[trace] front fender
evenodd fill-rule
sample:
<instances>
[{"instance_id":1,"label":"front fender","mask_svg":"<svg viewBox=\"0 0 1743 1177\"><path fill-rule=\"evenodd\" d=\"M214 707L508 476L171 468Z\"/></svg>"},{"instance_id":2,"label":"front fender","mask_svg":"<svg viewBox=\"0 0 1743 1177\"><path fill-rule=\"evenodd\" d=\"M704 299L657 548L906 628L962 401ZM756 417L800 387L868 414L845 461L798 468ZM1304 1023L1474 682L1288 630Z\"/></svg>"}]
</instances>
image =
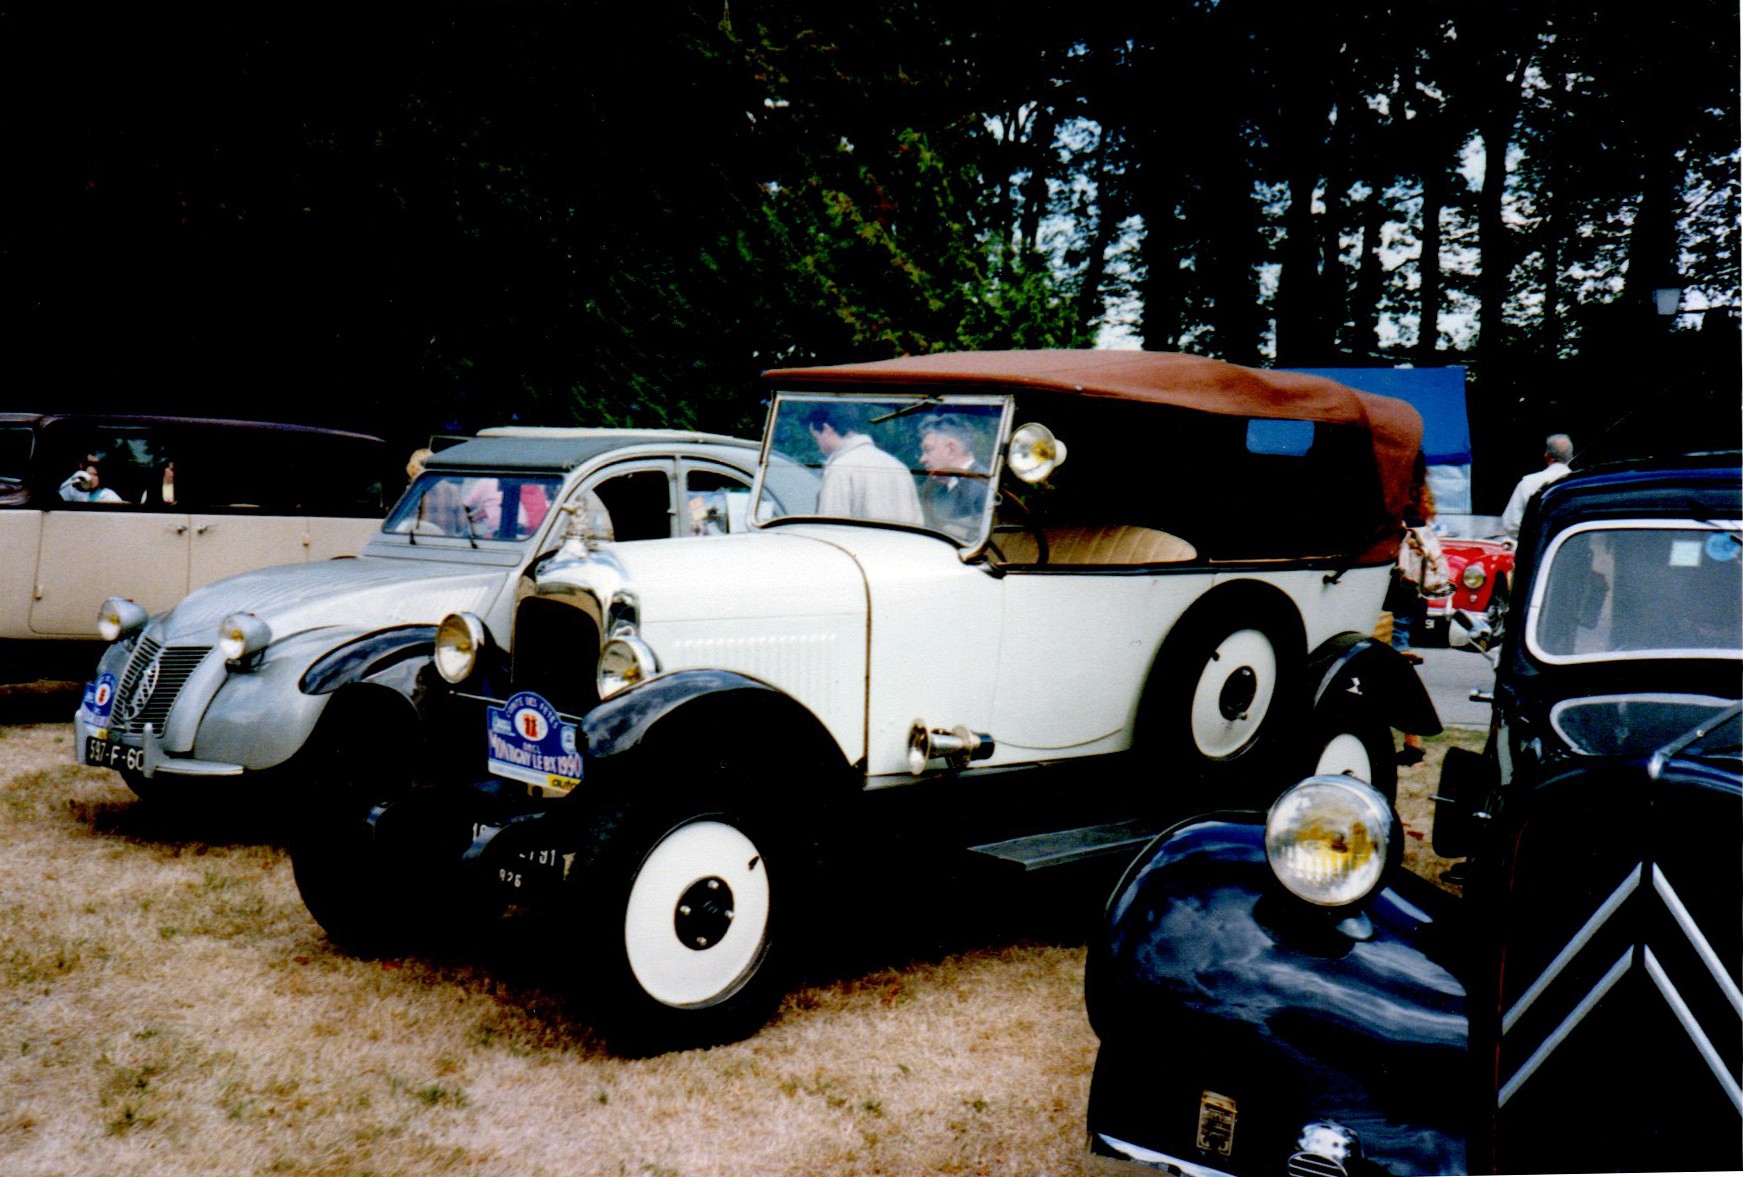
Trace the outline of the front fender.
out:
<instances>
[{"instance_id":1,"label":"front fender","mask_svg":"<svg viewBox=\"0 0 1743 1177\"><path fill-rule=\"evenodd\" d=\"M823 759L834 767L845 767L845 760L821 721L798 701L767 683L736 672L713 669L692 669L660 675L599 704L582 717L581 726L588 763L609 761L639 750L651 754L694 754L707 746L692 741L714 742L713 753L750 753L757 764Z\"/></svg>"},{"instance_id":2,"label":"front fender","mask_svg":"<svg viewBox=\"0 0 1743 1177\"><path fill-rule=\"evenodd\" d=\"M1310 681L1314 683L1313 705L1317 709L1325 699L1350 690L1371 702L1389 727L1419 735L1435 735L1443 730L1432 700L1414 669L1397 650L1370 637L1354 634L1342 634L1321 645L1310 658Z\"/></svg>"},{"instance_id":3,"label":"front fender","mask_svg":"<svg viewBox=\"0 0 1743 1177\"><path fill-rule=\"evenodd\" d=\"M1458 976L1461 944L1452 898L1403 873L1364 905L1368 932L1288 896L1276 883L1265 858L1262 824L1250 818L1209 818L1176 827L1130 873L1110 902L1104 935L1091 947L1085 991L1092 1024L1102 1042L1091 1091L1089 1131L1232 1174L1281 1174L1305 1124L1329 1118L1356 1132L1381 1172L1463 1172L1466 1125L1462 1101L1468 1056L1465 990ZM1198 1115L1206 1091L1220 1095L1236 1107L1231 1152L1221 1155L1197 1149Z\"/></svg>"},{"instance_id":4,"label":"front fender","mask_svg":"<svg viewBox=\"0 0 1743 1177\"><path fill-rule=\"evenodd\" d=\"M335 691L344 686L363 681L378 683L410 698L418 668L427 661L434 627L410 626L362 633L349 629L322 628L285 636L268 647L252 670L229 669L198 721L192 751L197 759L239 764L252 772L283 765L307 744Z\"/></svg>"}]
</instances>

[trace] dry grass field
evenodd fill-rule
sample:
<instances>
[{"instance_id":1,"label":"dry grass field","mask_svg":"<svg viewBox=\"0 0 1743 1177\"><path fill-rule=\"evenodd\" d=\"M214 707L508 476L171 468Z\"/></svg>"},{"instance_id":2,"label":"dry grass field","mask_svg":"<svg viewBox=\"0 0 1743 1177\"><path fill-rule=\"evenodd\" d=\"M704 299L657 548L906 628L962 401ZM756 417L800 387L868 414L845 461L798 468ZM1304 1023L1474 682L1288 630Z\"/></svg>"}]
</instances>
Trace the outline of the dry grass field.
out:
<instances>
[{"instance_id":1,"label":"dry grass field","mask_svg":"<svg viewBox=\"0 0 1743 1177\"><path fill-rule=\"evenodd\" d=\"M77 695L37 699L0 689L0 1172L9 1177L286 1174L294 1177L435 1174L574 1177L578 1175L1076 1174L1082 1171L1083 1113L1096 1046L1082 1006L1083 931L1093 894L1042 897L1036 918L1000 919L989 935L973 895L896 917L868 948L834 955L750 1042L639 1061L607 1056L526 952L507 942L473 963L353 959L334 950L304 911L268 819L244 813L165 813L137 803L114 775L73 765L69 715ZM1430 758L1402 781L1412 867L1433 877L1425 796L1449 740L1477 747L1475 732L1430 741Z\"/></svg>"}]
</instances>

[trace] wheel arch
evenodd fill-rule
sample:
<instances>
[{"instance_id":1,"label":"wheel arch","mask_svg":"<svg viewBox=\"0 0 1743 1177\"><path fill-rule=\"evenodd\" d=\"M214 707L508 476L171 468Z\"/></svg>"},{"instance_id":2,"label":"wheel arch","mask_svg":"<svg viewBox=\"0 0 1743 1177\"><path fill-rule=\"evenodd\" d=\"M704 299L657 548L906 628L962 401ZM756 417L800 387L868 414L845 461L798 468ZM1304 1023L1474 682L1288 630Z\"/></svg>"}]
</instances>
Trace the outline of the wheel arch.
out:
<instances>
[{"instance_id":1,"label":"wheel arch","mask_svg":"<svg viewBox=\"0 0 1743 1177\"><path fill-rule=\"evenodd\" d=\"M1306 629L1298 608L1286 592L1261 580L1241 579L1214 586L1187 608L1160 643L1150 667L1138 705L1137 720L1139 732L1156 723L1162 701L1175 684L1169 676L1182 649L1197 640L1204 629L1224 621L1232 625L1237 618L1245 628L1261 628L1274 637L1279 654L1285 656L1279 674L1284 684L1299 670L1306 651ZM1286 654L1296 652L1292 667Z\"/></svg>"},{"instance_id":2,"label":"wheel arch","mask_svg":"<svg viewBox=\"0 0 1743 1177\"><path fill-rule=\"evenodd\" d=\"M1430 695L1411 665L1397 650L1371 637L1354 633L1343 633L1323 642L1309 657L1309 680L1313 683L1312 706L1317 711L1329 699L1341 694L1356 694L1373 704L1389 727L1419 735L1436 735L1443 729Z\"/></svg>"},{"instance_id":3,"label":"wheel arch","mask_svg":"<svg viewBox=\"0 0 1743 1177\"><path fill-rule=\"evenodd\" d=\"M841 784L853 780L852 767L821 720L800 702L771 684L732 671L686 670L659 676L592 709L581 721L589 770L598 767L613 773L656 760L685 759L748 765L777 788L793 788L816 773ZM839 800L846 788L827 789L829 800Z\"/></svg>"}]
</instances>

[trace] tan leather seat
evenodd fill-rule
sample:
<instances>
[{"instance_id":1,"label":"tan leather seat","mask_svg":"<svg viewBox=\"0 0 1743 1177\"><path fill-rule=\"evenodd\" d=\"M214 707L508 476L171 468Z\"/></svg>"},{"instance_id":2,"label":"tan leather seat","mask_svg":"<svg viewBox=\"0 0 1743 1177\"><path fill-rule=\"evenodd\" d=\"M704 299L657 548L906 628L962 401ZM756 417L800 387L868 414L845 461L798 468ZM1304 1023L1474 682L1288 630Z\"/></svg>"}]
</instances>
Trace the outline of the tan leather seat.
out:
<instances>
[{"instance_id":1,"label":"tan leather seat","mask_svg":"<svg viewBox=\"0 0 1743 1177\"><path fill-rule=\"evenodd\" d=\"M1197 558L1196 549L1185 540L1164 531L1128 525L1052 527L1045 529L1049 550L1048 565L1127 566L1191 561ZM1033 534L1026 532L1009 532L994 536L995 543L1009 564L1034 564L1037 559L1037 548Z\"/></svg>"}]
</instances>

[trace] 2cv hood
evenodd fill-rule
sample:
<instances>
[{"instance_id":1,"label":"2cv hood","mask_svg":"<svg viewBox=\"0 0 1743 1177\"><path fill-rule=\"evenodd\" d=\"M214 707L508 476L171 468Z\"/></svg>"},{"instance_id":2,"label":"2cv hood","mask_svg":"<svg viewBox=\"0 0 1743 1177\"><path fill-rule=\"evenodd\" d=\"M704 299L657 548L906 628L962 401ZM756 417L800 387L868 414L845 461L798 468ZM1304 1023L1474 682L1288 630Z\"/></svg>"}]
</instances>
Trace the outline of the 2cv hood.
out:
<instances>
[{"instance_id":1,"label":"2cv hood","mask_svg":"<svg viewBox=\"0 0 1743 1177\"><path fill-rule=\"evenodd\" d=\"M415 623L436 624L446 613L463 610L483 614L508 575L503 568L467 568L363 557L266 568L227 578L189 594L158 622L159 640L167 644L214 640L219 623L232 613L251 612L264 620L278 637L322 626L342 626L368 630Z\"/></svg>"}]
</instances>

